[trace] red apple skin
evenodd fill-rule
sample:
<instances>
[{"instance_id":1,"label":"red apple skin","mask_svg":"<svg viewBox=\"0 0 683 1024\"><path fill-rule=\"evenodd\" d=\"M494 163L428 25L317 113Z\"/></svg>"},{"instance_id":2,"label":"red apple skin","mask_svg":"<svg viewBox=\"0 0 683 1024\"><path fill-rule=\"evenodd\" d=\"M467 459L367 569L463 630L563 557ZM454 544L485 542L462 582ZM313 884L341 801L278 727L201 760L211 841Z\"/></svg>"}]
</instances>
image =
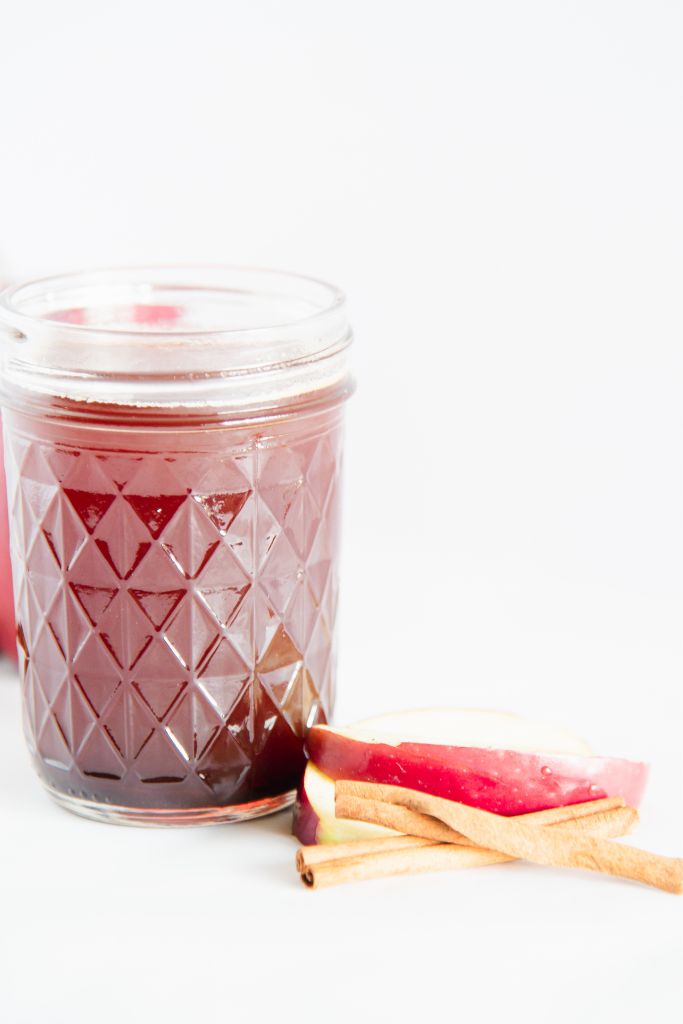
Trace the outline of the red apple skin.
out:
<instances>
[{"instance_id":1,"label":"red apple skin","mask_svg":"<svg viewBox=\"0 0 683 1024\"><path fill-rule=\"evenodd\" d=\"M345 779L403 786L507 816L531 812L588 801L607 796L620 796L631 806L639 806L647 779L648 767L643 763L614 758L555 754L535 754L484 748L445 746L422 743L403 743L395 745L355 740L326 728L312 727L307 736L307 753L317 768L332 779Z\"/></svg>"},{"instance_id":2,"label":"red apple skin","mask_svg":"<svg viewBox=\"0 0 683 1024\"><path fill-rule=\"evenodd\" d=\"M0 652L7 654L16 659L17 655L15 633L14 611L9 546L9 537L5 479L2 451L2 432L0 424Z\"/></svg>"},{"instance_id":3,"label":"red apple skin","mask_svg":"<svg viewBox=\"0 0 683 1024\"><path fill-rule=\"evenodd\" d=\"M293 816L292 833L303 845L313 845L317 843L319 819L309 800L304 787L304 777L302 777L297 793Z\"/></svg>"}]
</instances>

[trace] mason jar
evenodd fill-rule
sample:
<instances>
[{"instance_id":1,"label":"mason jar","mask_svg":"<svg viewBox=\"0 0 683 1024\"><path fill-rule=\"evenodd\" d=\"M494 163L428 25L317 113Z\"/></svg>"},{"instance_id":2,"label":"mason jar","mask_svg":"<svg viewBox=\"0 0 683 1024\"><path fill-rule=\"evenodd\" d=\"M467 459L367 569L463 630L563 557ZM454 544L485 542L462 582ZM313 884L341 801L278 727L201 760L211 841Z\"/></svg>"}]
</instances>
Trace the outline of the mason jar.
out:
<instances>
[{"instance_id":1,"label":"mason jar","mask_svg":"<svg viewBox=\"0 0 683 1024\"><path fill-rule=\"evenodd\" d=\"M288 805L302 771L304 735L312 725L328 720L334 700L343 407L352 389L348 361L351 338L343 294L321 281L278 272L214 267L161 267L90 272L34 281L5 290L0 300L2 396L16 619L26 737L35 768L53 799L74 812L100 820L141 824L215 823L255 817Z\"/></svg>"}]
</instances>

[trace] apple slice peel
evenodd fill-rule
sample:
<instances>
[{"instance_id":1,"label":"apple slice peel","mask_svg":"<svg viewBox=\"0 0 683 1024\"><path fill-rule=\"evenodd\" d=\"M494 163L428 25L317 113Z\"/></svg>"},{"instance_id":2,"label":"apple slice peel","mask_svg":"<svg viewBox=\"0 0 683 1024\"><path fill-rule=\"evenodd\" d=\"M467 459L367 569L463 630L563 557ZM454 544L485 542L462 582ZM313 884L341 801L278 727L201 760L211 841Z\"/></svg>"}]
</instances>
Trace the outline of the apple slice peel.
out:
<instances>
[{"instance_id":1,"label":"apple slice peel","mask_svg":"<svg viewBox=\"0 0 683 1024\"><path fill-rule=\"evenodd\" d=\"M343 730L318 725L308 733L307 746L310 760L303 779L295 815L295 834L305 842L333 842L362 837L356 822L341 821L334 816L334 781L341 779L404 786L506 816L510 816L612 796L622 796L632 807L639 804L647 777L647 766L643 763L592 755L587 744L567 731L532 723L513 715L453 709L395 714L362 722ZM362 836L391 834L388 830L362 824ZM454 742L443 743L450 732ZM406 740L396 738L401 729ZM441 742L428 742L430 735Z\"/></svg>"}]
</instances>

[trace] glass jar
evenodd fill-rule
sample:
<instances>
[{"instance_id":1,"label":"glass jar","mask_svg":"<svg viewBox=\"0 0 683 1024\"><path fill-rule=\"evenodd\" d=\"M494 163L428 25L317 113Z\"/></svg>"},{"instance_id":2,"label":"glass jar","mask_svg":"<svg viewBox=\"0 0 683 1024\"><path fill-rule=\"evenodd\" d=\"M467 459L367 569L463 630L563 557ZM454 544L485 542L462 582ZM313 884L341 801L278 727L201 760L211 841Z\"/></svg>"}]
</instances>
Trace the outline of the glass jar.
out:
<instances>
[{"instance_id":1,"label":"glass jar","mask_svg":"<svg viewBox=\"0 0 683 1024\"><path fill-rule=\"evenodd\" d=\"M90 818L141 824L190 824L241 820L277 810L290 802L304 763L303 740L309 726L328 720L334 699L342 409L351 389L347 356L351 339L342 293L319 281L276 272L208 267L101 271L36 281L10 289L0 299L2 394L17 629L27 742L40 777L58 803Z\"/></svg>"}]
</instances>

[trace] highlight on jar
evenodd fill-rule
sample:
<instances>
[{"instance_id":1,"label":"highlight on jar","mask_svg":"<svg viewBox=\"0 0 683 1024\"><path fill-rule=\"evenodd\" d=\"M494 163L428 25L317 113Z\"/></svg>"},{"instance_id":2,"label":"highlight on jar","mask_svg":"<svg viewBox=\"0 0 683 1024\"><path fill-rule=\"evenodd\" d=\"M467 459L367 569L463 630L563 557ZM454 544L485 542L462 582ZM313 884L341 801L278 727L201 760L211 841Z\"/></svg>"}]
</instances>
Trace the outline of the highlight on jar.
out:
<instances>
[{"instance_id":1,"label":"highlight on jar","mask_svg":"<svg viewBox=\"0 0 683 1024\"><path fill-rule=\"evenodd\" d=\"M72 811L96 819L141 824L185 824L233 821L269 813L291 804L305 765L304 740L308 728L328 721L334 704L342 436L345 403L353 389L348 365L351 337L343 293L321 281L273 271L188 267L131 269L67 275L10 288L2 297L2 398L18 646L26 737L36 772L53 798Z\"/></svg>"}]
</instances>

